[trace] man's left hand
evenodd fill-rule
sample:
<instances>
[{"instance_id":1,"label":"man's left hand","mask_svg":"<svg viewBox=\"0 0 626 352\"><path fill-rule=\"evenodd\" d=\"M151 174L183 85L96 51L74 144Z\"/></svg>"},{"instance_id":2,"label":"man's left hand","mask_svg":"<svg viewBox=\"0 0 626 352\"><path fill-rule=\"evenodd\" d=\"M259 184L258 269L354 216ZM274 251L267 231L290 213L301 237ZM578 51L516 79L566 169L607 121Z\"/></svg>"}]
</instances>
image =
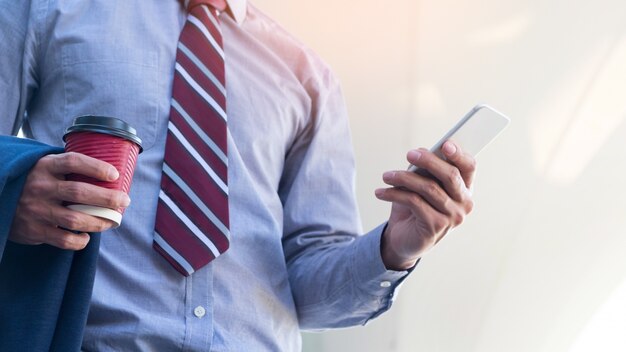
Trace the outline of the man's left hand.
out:
<instances>
[{"instance_id":1,"label":"man's left hand","mask_svg":"<svg viewBox=\"0 0 626 352\"><path fill-rule=\"evenodd\" d=\"M376 190L377 199L393 202L390 218L381 241L381 254L386 268L396 270L405 270L412 267L422 255L436 244L453 228L461 224L474 207L470 191L476 168L476 160L468 154L463 153L460 147L451 141L447 141L441 147L447 161L441 159L426 149L411 150L407 155L407 160L422 170L428 171L432 177L409 171L390 171L383 174L383 182L394 187Z\"/></svg>"}]
</instances>

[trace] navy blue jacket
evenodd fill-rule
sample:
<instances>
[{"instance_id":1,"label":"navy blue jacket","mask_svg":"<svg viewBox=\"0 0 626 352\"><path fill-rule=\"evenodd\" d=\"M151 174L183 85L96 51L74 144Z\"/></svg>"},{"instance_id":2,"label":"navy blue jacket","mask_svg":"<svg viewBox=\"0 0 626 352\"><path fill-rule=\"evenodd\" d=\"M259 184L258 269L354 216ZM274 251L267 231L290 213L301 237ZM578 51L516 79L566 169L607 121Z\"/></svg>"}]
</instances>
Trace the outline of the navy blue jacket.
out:
<instances>
[{"instance_id":1,"label":"navy blue jacket","mask_svg":"<svg viewBox=\"0 0 626 352\"><path fill-rule=\"evenodd\" d=\"M79 351L86 322L95 274L100 238L100 234L92 234L88 246L83 250L77 252L59 249L48 245L21 245L7 240L12 221L28 172L42 156L53 153L59 153L64 150L34 141L15 137L0 136L0 351Z\"/></svg>"}]
</instances>

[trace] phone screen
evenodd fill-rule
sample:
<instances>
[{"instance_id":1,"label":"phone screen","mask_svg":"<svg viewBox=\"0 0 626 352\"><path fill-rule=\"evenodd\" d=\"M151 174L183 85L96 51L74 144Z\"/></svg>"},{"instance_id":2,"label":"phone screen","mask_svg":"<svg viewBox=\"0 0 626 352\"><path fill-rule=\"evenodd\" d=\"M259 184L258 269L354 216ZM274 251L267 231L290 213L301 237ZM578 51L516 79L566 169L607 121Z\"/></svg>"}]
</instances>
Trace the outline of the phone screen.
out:
<instances>
[{"instance_id":1,"label":"phone screen","mask_svg":"<svg viewBox=\"0 0 626 352\"><path fill-rule=\"evenodd\" d=\"M501 132L506 128L510 121L508 117L489 106L484 104L481 104L474 107L431 148L431 152L445 160L441 152L441 147L445 141L451 140L458 144L463 151L475 157ZM416 172L417 168L412 164L408 170Z\"/></svg>"}]
</instances>

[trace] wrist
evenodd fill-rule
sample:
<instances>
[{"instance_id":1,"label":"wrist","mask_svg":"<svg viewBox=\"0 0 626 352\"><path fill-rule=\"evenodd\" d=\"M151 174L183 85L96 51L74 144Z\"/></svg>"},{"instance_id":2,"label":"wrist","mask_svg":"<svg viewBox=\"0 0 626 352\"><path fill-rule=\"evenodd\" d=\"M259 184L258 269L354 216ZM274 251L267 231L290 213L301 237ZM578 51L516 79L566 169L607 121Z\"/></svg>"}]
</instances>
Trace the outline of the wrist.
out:
<instances>
[{"instance_id":1,"label":"wrist","mask_svg":"<svg viewBox=\"0 0 626 352\"><path fill-rule=\"evenodd\" d=\"M383 232L381 240L381 249L380 247L382 261L385 266L387 270L402 271L407 270L415 266L420 256L409 256L404 254L395 247L392 242L391 238L388 234L388 227Z\"/></svg>"}]
</instances>

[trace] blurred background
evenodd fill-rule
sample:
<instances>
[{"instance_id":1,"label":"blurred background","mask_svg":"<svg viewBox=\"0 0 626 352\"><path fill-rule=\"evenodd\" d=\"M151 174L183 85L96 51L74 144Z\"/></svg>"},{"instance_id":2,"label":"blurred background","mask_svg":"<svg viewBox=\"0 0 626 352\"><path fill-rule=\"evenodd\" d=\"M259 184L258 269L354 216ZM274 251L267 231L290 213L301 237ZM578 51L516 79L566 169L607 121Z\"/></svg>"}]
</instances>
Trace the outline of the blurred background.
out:
<instances>
[{"instance_id":1,"label":"blurred background","mask_svg":"<svg viewBox=\"0 0 626 352\"><path fill-rule=\"evenodd\" d=\"M392 2L341 0L303 1L255 0L256 4L323 57L341 79L350 114L358 169L357 188L364 226L367 230L385 220L390 207L374 198L373 189L382 186L381 173L406 166L405 151L418 146L430 146L477 102L487 102L513 119L507 130L480 155L474 213L425 258L403 286L395 304L389 312L364 327L320 333L303 333L306 352L355 351L418 351L543 352L626 351L626 190L626 35L626 2L603 0L474 0L397 0Z\"/></svg>"}]
</instances>

